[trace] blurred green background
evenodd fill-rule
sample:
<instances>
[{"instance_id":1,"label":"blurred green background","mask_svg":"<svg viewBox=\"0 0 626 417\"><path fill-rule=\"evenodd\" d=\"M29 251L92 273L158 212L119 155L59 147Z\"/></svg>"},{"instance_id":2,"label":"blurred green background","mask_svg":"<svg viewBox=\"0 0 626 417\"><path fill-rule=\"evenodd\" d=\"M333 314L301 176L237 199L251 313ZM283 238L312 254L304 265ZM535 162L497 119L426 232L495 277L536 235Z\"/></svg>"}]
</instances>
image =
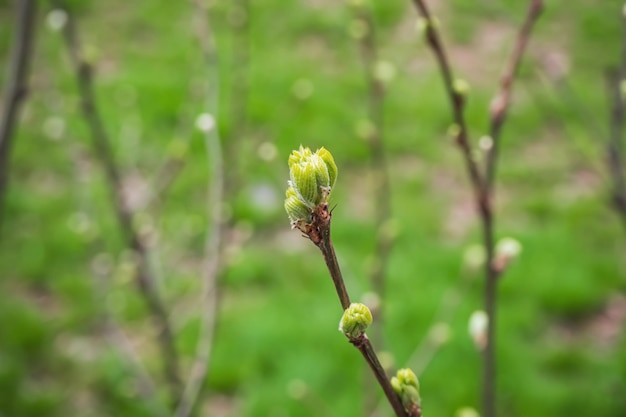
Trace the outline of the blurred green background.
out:
<instances>
[{"instance_id":1,"label":"blurred green background","mask_svg":"<svg viewBox=\"0 0 626 417\"><path fill-rule=\"evenodd\" d=\"M300 145L330 149L340 169L334 193L333 239L351 296L357 301L369 292L376 229L369 145L359 137L367 114L367 88L357 42L350 34L353 16L346 2L215 0L209 13L219 56L219 107L209 110L218 114L228 183L223 213L230 218L220 282L219 314L209 375L197 412L203 416L367 416L379 391L359 354L336 329L342 312L319 250L290 228L282 207L289 153ZM610 183L604 157L610 115L603 71L619 64L622 39L621 1L549 1L537 26L517 82L509 120L504 129L497 190L497 237L514 236L524 250L501 280L498 332L498 408L503 416L626 416L626 233L609 204ZM161 416L166 395L154 327L133 282L133 257L122 240L99 160L93 153L67 52L47 2L40 2L29 95L16 133L0 248L0 416ZM417 14L409 1L372 2L380 58L393 64L396 72L386 95L384 142L388 159L396 240L389 260L384 303L384 336L377 347L394 367L412 366L419 375L425 416L457 416L464 407L480 409L481 357L467 331L469 315L482 306L482 277L463 266L466 249L482 241L462 158L446 133L452 118L434 58L415 29ZM205 107L206 62L202 59L196 31L199 10L190 2L94 0L72 2L85 52L94 65L97 96L142 236L150 243L152 264L171 317L186 376L195 351L202 305L200 294L208 220L207 191L210 170L202 134L193 126ZM488 127L488 105L526 9L526 2L453 0L432 2L456 72L471 85L467 115L475 146ZM136 370L108 328L105 317L113 317L156 383L161 398L142 398ZM7 67L17 2L0 1L0 65ZM173 177L155 204L145 202L166 173ZM379 416L391 416L391 409L382 401Z\"/></svg>"}]
</instances>

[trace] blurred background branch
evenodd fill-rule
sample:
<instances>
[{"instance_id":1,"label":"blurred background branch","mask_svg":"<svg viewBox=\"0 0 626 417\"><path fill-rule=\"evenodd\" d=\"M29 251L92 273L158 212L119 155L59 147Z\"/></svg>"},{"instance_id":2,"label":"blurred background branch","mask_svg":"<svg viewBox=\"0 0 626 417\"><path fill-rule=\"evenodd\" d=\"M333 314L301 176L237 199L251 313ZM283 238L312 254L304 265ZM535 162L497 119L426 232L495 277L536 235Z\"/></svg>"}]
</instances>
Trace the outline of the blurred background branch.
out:
<instances>
[{"instance_id":1,"label":"blurred background branch","mask_svg":"<svg viewBox=\"0 0 626 417\"><path fill-rule=\"evenodd\" d=\"M197 0L193 3L196 9L195 24L200 52L205 63L206 83L205 99L206 103L204 116L213 120L212 126L207 123L202 130L204 135L208 165L210 169L208 187L207 212L209 223L206 234L203 280L201 322L195 357L185 387L182 399L176 410L176 417L188 417L198 402L200 393L209 369L218 311L218 279L223 263L222 243L224 199L224 163L217 124L219 93L218 57L209 20L209 10L205 2Z\"/></svg>"},{"instance_id":2,"label":"blurred background branch","mask_svg":"<svg viewBox=\"0 0 626 417\"><path fill-rule=\"evenodd\" d=\"M96 101L93 83L93 67L83 58L80 42L72 13L60 0L50 0L54 7L66 11L68 17L63 30L64 38L74 71L81 100L81 111L90 131L94 153L105 172L120 231L130 249L132 249L137 257L136 284L157 326L158 342L161 352L165 378L169 387L170 401L175 404L181 394L181 380L177 353L173 332L165 305L162 300L149 264L148 250L133 222L133 214L129 208L123 193L122 175L117 165L109 137L101 117Z\"/></svg>"},{"instance_id":3,"label":"blurred background branch","mask_svg":"<svg viewBox=\"0 0 626 417\"><path fill-rule=\"evenodd\" d=\"M19 118L22 103L29 92L28 85L32 56L34 52L34 38L36 27L35 23L37 12L37 0L21 0L16 2L16 8L15 29L12 38L13 42L11 55L7 63L7 78L3 90L2 106L0 116L0 233L1 235L4 216L5 206L4 199L7 191L11 150L15 134L15 125Z\"/></svg>"},{"instance_id":4,"label":"blurred background branch","mask_svg":"<svg viewBox=\"0 0 626 417\"><path fill-rule=\"evenodd\" d=\"M620 216L625 227L626 227L626 166L624 162L625 155L623 135L624 129L624 122L626 107L625 99L626 75L626 15L623 14L623 40L621 56L621 61L616 69L606 70L606 80L610 103L610 110L609 139L607 145L607 160L608 168L612 182L612 198L613 206Z\"/></svg>"},{"instance_id":5,"label":"blurred background branch","mask_svg":"<svg viewBox=\"0 0 626 417\"><path fill-rule=\"evenodd\" d=\"M501 131L510 103L513 83L534 24L542 9L544 3L540 0L530 1L528 12L517 38L516 44L500 82L500 91L492 101L490 110L491 124L485 172L483 176L474 158L464 115L467 92L458 78L455 79L437 29L438 23L431 15L425 1L413 0L423 20L422 24L427 41L437 60L452 107L454 125L453 134L462 152L473 189L482 225L482 233L485 252L485 286L484 301L485 311L488 318L486 342L483 354L483 412L485 417L496 417L496 348L497 308L497 284L500 272L495 262L495 240L493 198L493 184L495 180L495 170Z\"/></svg>"}]
</instances>

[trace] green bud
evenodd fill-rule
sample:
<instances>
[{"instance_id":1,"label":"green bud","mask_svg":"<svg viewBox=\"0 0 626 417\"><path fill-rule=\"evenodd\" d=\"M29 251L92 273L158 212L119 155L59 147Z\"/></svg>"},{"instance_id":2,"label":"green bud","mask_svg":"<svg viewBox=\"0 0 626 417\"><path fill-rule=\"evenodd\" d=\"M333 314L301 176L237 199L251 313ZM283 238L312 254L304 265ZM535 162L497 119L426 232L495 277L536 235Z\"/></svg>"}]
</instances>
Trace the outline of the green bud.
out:
<instances>
[{"instance_id":1,"label":"green bud","mask_svg":"<svg viewBox=\"0 0 626 417\"><path fill-rule=\"evenodd\" d=\"M288 163L290 170L290 185L294 190L297 197L308 207L312 209L321 203L327 201L337 176L337 167L331 154L326 149L322 148L314 153L308 148L300 147L298 151L293 151L289 158Z\"/></svg>"},{"instance_id":2,"label":"green bud","mask_svg":"<svg viewBox=\"0 0 626 417\"><path fill-rule=\"evenodd\" d=\"M420 406L421 400L419 393L419 383L417 377L411 369L405 368L397 371L396 376L392 377L391 384L394 390L398 395L400 397L404 407L408 410L414 404Z\"/></svg>"},{"instance_id":3,"label":"green bud","mask_svg":"<svg viewBox=\"0 0 626 417\"><path fill-rule=\"evenodd\" d=\"M286 197L284 205L286 211L294 227L298 222L310 223L312 219L310 210L299 198L297 194L293 188L289 187L286 193Z\"/></svg>"},{"instance_id":4,"label":"green bud","mask_svg":"<svg viewBox=\"0 0 626 417\"><path fill-rule=\"evenodd\" d=\"M339 330L350 339L355 339L363 335L368 326L372 323L373 320L372 315L369 309L366 305L359 303L352 303L344 312L339 325Z\"/></svg>"},{"instance_id":5,"label":"green bud","mask_svg":"<svg viewBox=\"0 0 626 417\"><path fill-rule=\"evenodd\" d=\"M334 187L335 182L337 178L338 170L337 166L331 153L323 147L316 152L321 158L324 162L327 168L329 174L330 188Z\"/></svg>"},{"instance_id":6,"label":"green bud","mask_svg":"<svg viewBox=\"0 0 626 417\"><path fill-rule=\"evenodd\" d=\"M469 83L466 80L458 78L455 78L453 82L453 90L458 94L462 96L466 96L469 93L470 89Z\"/></svg>"}]
</instances>

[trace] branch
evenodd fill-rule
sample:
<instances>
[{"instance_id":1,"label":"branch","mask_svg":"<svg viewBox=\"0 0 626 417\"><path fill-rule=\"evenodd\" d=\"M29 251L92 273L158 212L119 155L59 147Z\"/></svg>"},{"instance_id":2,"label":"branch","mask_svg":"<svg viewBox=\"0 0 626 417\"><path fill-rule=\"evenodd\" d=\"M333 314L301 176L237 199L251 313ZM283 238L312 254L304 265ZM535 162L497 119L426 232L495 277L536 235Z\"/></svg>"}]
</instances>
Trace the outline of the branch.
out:
<instances>
[{"instance_id":1,"label":"branch","mask_svg":"<svg viewBox=\"0 0 626 417\"><path fill-rule=\"evenodd\" d=\"M626 105L624 97L623 84L626 80L626 14L623 14L622 55L619 69L612 71L607 71L606 77L611 101L610 136L607 147L609 171L613 182L613 204L616 210L621 216L624 226L626 227L626 167L624 161L624 154L623 133Z\"/></svg>"},{"instance_id":2,"label":"branch","mask_svg":"<svg viewBox=\"0 0 626 417\"><path fill-rule=\"evenodd\" d=\"M501 81L501 91L492 102L490 110L491 117L490 130L490 136L492 140L492 146L486 157L485 192L491 205L493 198L493 187L501 130L506 118L511 99L512 87L515 78L532 29L543 8L543 0L531 0L525 20L519 32L515 48ZM494 263L494 222L492 209L483 214L483 234L486 253L486 280L484 300L486 313L489 319L487 329L487 339L485 348L483 352L483 410L486 417L492 417L496 415L496 390L495 386L496 372L496 342L495 333L497 326L497 288L498 278L501 272Z\"/></svg>"},{"instance_id":3,"label":"branch","mask_svg":"<svg viewBox=\"0 0 626 417\"><path fill-rule=\"evenodd\" d=\"M351 304L350 300L335 253L330 236L330 230L332 213L328 209L327 203L322 203L316 207L312 214L312 220L311 224L307 225L304 231L309 239L320 249L323 255L337 292L343 310L346 310ZM391 385L390 380L377 357L375 351L366 335L364 334L356 339L350 340L353 345L360 351L371 369L384 392L397 417L409 417L405 410L398 396Z\"/></svg>"},{"instance_id":4,"label":"branch","mask_svg":"<svg viewBox=\"0 0 626 417\"><path fill-rule=\"evenodd\" d=\"M621 84L624 79L621 71L607 71L606 75L607 87L610 98L611 106L610 129L610 136L606 146L607 148L607 162L610 175L612 182L612 201L615 209L622 219L626 227L626 172L624 162L624 155L623 134L625 111L624 95L622 91Z\"/></svg>"},{"instance_id":5,"label":"branch","mask_svg":"<svg viewBox=\"0 0 626 417\"><path fill-rule=\"evenodd\" d=\"M487 196L483 189L483 181L477 163L474 158L469 140L469 134L464 114L465 104L465 99L464 94L455 87L455 79L446 53L438 31L438 23L433 18L424 0L411 0L424 20L424 27L426 39L436 58L443 78L444 86L452 108L455 138L457 144L461 149L476 201L482 213L490 211L489 202Z\"/></svg>"},{"instance_id":6,"label":"branch","mask_svg":"<svg viewBox=\"0 0 626 417\"><path fill-rule=\"evenodd\" d=\"M451 69L437 30L437 23L432 18L424 0L412 0L425 22L425 33L427 41L436 56L443 77L446 90L451 102L457 142L462 151L473 189L482 224L483 243L486 251L485 280L485 291L484 300L486 313L489 318L487 333L487 344L483 354L483 411L485 417L495 417L495 389L496 364L495 355L495 341L497 294L497 281L500 271L494 263L494 220L492 204L493 194L493 177L495 173L495 163L497 156L497 145L510 101L512 84L515 77L532 28L542 9L543 0L531 0L527 16L518 36L517 44L501 83L501 91L491 105L491 127L490 131L493 142L492 150L487 158L487 166L483 177L478 169L478 165L473 158L468 138L468 131L464 118L464 93L456 88Z\"/></svg>"},{"instance_id":7,"label":"branch","mask_svg":"<svg viewBox=\"0 0 626 417\"><path fill-rule=\"evenodd\" d=\"M37 0L23 0L18 2L18 8L11 56L8 64L6 85L2 105L2 113L0 117L0 229L2 225L4 206L4 200L7 186L10 156L14 134L14 126L19 116L21 106L28 93L27 79L30 72L30 63L33 52L36 10Z\"/></svg>"},{"instance_id":8,"label":"branch","mask_svg":"<svg viewBox=\"0 0 626 417\"><path fill-rule=\"evenodd\" d=\"M208 158L211 171L208 189L209 197L207 202L208 214L210 221L210 230L207 234L203 291L203 310L200 334L196 351L196 357L184 390L183 397L176 410L175 417L186 417L191 414L209 369L218 307L217 279L220 269L221 230L223 226L222 207L224 196L224 179L223 158L217 126L204 130ZM207 99L207 110L213 110L218 108L218 91L219 83L217 59L212 33L207 16L208 10L202 2L196 0L198 27L198 37L208 73L209 89L206 93Z\"/></svg>"},{"instance_id":9,"label":"branch","mask_svg":"<svg viewBox=\"0 0 626 417\"><path fill-rule=\"evenodd\" d=\"M63 29L64 38L76 76L79 93L81 100L81 109L90 132L95 155L104 169L120 230L127 244L138 256L136 283L159 330L158 340L162 355L165 377L168 383L172 402L176 401L180 395L181 384L179 375L178 356L175 346L174 338L166 309L156 287L155 281L149 266L148 251L141 239L132 221L132 213L124 200L121 174L115 160L112 147L97 106L93 85L92 66L83 59L78 36L73 18L61 0L50 0L54 7L62 8L68 12L68 19Z\"/></svg>"},{"instance_id":10,"label":"branch","mask_svg":"<svg viewBox=\"0 0 626 417\"><path fill-rule=\"evenodd\" d=\"M513 84L517 75L522 58L527 46L533 28L543 9L543 0L531 0L524 23L520 29L513 52L508 62L500 82L500 90L492 100L490 110L491 119L490 124L489 135L492 141L492 145L487 153L486 160L486 187L491 191L493 187L500 140L501 129L506 119L511 100Z\"/></svg>"}]
</instances>

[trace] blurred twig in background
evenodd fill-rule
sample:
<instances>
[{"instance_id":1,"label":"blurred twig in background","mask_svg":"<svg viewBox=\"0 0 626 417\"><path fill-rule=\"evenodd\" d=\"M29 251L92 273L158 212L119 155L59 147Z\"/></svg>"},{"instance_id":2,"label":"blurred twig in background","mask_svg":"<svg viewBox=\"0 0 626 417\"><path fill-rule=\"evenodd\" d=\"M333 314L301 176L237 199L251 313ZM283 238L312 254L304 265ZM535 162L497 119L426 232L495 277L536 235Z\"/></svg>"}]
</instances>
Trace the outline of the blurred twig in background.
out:
<instances>
[{"instance_id":1,"label":"blurred twig in background","mask_svg":"<svg viewBox=\"0 0 626 417\"><path fill-rule=\"evenodd\" d=\"M209 222L206 239L203 279L202 302L202 316L200 332L196 350L196 357L191 369L182 397L175 414L178 417L186 417L191 414L197 401L208 372L210 362L218 310L218 290L217 283L222 261L222 236L223 220L222 216L224 196L224 174L222 150L216 122L219 97L219 71L213 35L210 26L207 6L204 2L197 0L195 4L197 9L197 35L207 74L206 81L206 112L203 116L213 121L213 125L205 124L202 129L204 133L210 174L207 205Z\"/></svg>"},{"instance_id":2,"label":"blurred twig in background","mask_svg":"<svg viewBox=\"0 0 626 417\"><path fill-rule=\"evenodd\" d=\"M624 144L623 137L625 110L626 105L624 88L626 84L626 16L622 14L622 18L624 22L623 38L621 60L618 68L606 71L606 77L611 109L609 139L607 143L607 160L608 168L612 182L612 202L615 209L620 216L625 227L626 227L626 167L624 163Z\"/></svg>"},{"instance_id":3,"label":"blurred twig in background","mask_svg":"<svg viewBox=\"0 0 626 417\"><path fill-rule=\"evenodd\" d=\"M494 261L495 255L495 243L493 201L495 173L501 131L510 103L513 83L533 27L543 8L543 0L532 0L529 5L528 13L518 34L515 47L502 77L499 91L492 102L490 110L490 135L485 170L482 174L473 156L464 115L465 103L465 92L461 83L454 76L438 32L437 23L431 16L425 1L412 0L423 19L423 25L427 41L436 57L452 107L454 126L452 130L458 145L461 149L473 189L482 224L484 245L486 254L485 286L484 305L488 319L486 344L483 354L483 412L485 417L494 417L496 413L496 399L495 386L496 370L495 331L497 324L497 282L502 271Z\"/></svg>"},{"instance_id":4,"label":"blurred twig in background","mask_svg":"<svg viewBox=\"0 0 626 417\"><path fill-rule=\"evenodd\" d=\"M242 146L250 146L250 141L246 138L248 119L249 73L250 37L250 0L238 0L231 2L228 17L231 28L232 40L231 74L229 108L230 114L228 130L224 144L224 159L229 161L229 169L225 174L224 179L225 183L226 201L232 201L237 192L241 189L244 165L242 155Z\"/></svg>"},{"instance_id":5,"label":"blurred twig in background","mask_svg":"<svg viewBox=\"0 0 626 417\"><path fill-rule=\"evenodd\" d=\"M381 330L383 326L382 303L384 299L385 287L385 272L393 242L390 230L391 206L391 190L384 144L384 106L386 90L386 84L393 75L394 70L390 63L379 60L376 39L375 27L372 14L367 5L361 2L354 2L351 4L354 15L354 36L358 42L364 69L364 77L368 88L367 105L367 120L365 121L364 138L369 147L370 152L372 179L372 194L374 198L374 224L376 232L375 248L373 252L374 257L370 273L370 284L379 301L378 305L374 306L374 314L377 318L373 338L376 343L382 343L382 334Z\"/></svg>"},{"instance_id":6,"label":"blurred twig in background","mask_svg":"<svg viewBox=\"0 0 626 417\"><path fill-rule=\"evenodd\" d=\"M384 106L386 90L385 84L393 74L393 67L389 63L379 60L374 21L371 12L366 4L357 1L350 3L354 18L352 25L352 35L356 38L360 50L368 93L367 98L367 119L362 122L366 128L362 133L370 151L372 186L374 213L375 246L372 252L372 264L369 278L373 299L366 303L372 310L375 320L371 329L373 343L381 348L385 346L383 342L385 281L385 275L393 241L391 222L391 190L383 138L384 132ZM373 409L377 402L374 388L368 377L365 381L365 401L366 413Z\"/></svg>"},{"instance_id":7,"label":"blurred twig in background","mask_svg":"<svg viewBox=\"0 0 626 417\"><path fill-rule=\"evenodd\" d=\"M125 201L122 189L122 176L116 163L110 141L97 106L93 85L93 68L83 57L79 38L74 20L70 10L59 0L51 0L52 6L66 11L68 18L63 30L64 38L75 74L81 102L81 109L90 132L95 156L99 161L105 171L107 182L114 206L120 230L123 235L127 245L135 252L137 259L136 283L158 328L158 340L162 358L165 376L169 389L170 398L173 403L177 401L180 396L182 386L179 372L178 355L171 326L166 308L162 300L149 264L148 251L133 223L133 214Z\"/></svg>"},{"instance_id":8,"label":"blurred twig in background","mask_svg":"<svg viewBox=\"0 0 626 417\"><path fill-rule=\"evenodd\" d=\"M1 231L4 214L4 201L8 184L8 176L12 143L14 136L14 126L19 116L21 105L28 93L28 87L27 83L30 72L30 62L33 54L36 10L37 0L22 0L17 2L17 14L11 55L8 63L6 84L3 94L0 118L0 231Z\"/></svg>"}]
</instances>

